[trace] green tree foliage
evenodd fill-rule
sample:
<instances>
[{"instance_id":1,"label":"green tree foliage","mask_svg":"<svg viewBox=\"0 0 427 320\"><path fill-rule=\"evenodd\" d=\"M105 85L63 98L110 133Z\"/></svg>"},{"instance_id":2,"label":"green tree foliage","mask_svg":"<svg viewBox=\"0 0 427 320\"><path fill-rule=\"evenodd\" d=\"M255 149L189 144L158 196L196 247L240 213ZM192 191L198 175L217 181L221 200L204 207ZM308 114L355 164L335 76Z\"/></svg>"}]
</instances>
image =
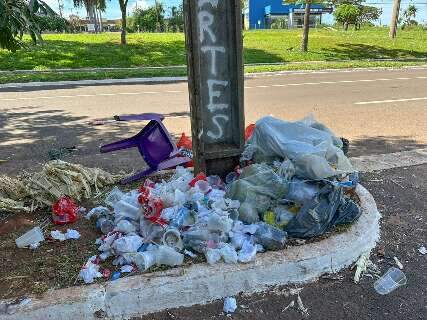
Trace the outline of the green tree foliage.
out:
<instances>
[{"instance_id":1,"label":"green tree foliage","mask_svg":"<svg viewBox=\"0 0 427 320\"><path fill-rule=\"evenodd\" d=\"M133 17L133 22L134 26L133 29L139 29L140 31L151 32L161 32L165 31L165 19L164 17L165 11L161 3L156 2L155 5L150 7L146 9L135 9ZM182 10L181 12L181 18L182 16Z\"/></svg>"},{"instance_id":2,"label":"green tree foliage","mask_svg":"<svg viewBox=\"0 0 427 320\"><path fill-rule=\"evenodd\" d=\"M29 33L33 41L36 42L41 39L41 30L37 18L37 13L48 15L56 15L56 13L44 2L40 0L0 0L0 48L4 48L13 52L19 49L23 45L22 38L25 33Z\"/></svg>"},{"instance_id":3,"label":"green tree foliage","mask_svg":"<svg viewBox=\"0 0 427 320\"><path fill-rule=\"evenodd\" d=\"M347 30L349 25L354 25L356 29L360 29L360 25L371 22L378 19L382 13L381 9L372 6L368 6L361 4L365 1L357 0L341 0L337 6L334 13L335 20L339 23L343 24L344 29Z\"/></svg>"},{"instance_id":4,"label":"green tree foliage","mask_svg":"<svg viewBox=\"0 0 427 320\"><path fill-rule=\"evenodd\" d=\"M411 26L418 25L418 23L415 19L417 11L417 7L414 5L412 4L408 6L408 7L403 13L403 14L400 20L402 21L402 30L403 30L407 27Z\"/></svg>"},{"instance_id":5,"label":"green tree foliage","mask_svg":"<svg viewBox=\"0 0 427 320\"><path fill-rule=\"evenodd\" d=\"M184 24L183 7L182 5L178 6L179 7L173 6L171 8L171 15L169 19L168 18L168 23L169 31L178 32L180 32L184 30Z\"/></svg>"},{"instance_id":6,"label":"green tree foliage","mask_svg":"<svg viewBox=\"0 0 427 320\"><path fill-rule=\"evenodd\" d=\"M356 25L359 17L361 13L359 8L355 5L351 4L345 4L347 3L339 5L335 10L334 13L335 20L339 23L343 24L345 30L347 30L349 25L352 24Z\"/></svg>"},{"instance_id":7,"label":"green tree foliage","mask_svg":"<svg viewBox=\"0 0 427 320\"><path fill-rule=\"evenodd\" d=\"M49 31L58 32L64 32L70 30L70 23L65 19L57 15L37 15L36 17L36 21L37 21L41 32Z\"/></svg>"}]
</instances>

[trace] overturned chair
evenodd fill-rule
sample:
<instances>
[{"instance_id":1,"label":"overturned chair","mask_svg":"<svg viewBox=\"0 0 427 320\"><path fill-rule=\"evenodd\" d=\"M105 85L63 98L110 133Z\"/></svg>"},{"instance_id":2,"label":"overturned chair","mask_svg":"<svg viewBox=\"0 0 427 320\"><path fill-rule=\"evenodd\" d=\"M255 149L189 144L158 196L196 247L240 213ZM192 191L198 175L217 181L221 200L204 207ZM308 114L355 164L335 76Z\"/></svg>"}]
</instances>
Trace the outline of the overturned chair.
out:
<instances>
[{"instance_id":1,"label":"overturned chair","mask_svg":"<svg viewBox=\"0 0 427 320\"><path fill-rule=\"evenodd\" d=\"M145 170L120 181L123 185L140 179L157 171L173 168L179 165L182 165L191 161L189 157L180 156L179 150L162 122L164 118L164 115L153 113L146 113L138 115L115 116L115 121L150 121L136 136L109 144L101 146L100 152L105 153L130 148L137 147L141 155L149 167Z\"/></svg>"}]
</instances>

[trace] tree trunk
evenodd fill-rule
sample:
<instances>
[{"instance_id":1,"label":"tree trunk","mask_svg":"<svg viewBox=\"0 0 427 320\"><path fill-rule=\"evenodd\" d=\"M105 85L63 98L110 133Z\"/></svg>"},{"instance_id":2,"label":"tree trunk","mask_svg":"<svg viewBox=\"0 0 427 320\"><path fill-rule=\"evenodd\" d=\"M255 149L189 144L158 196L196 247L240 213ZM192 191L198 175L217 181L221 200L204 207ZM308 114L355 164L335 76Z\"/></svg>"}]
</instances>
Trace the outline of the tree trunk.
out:
<instances>
[{"instance_id":1,"label":"tree trunk","mask_svg":"<svg viewBox=\"0 0 427 320\"><path fill-rule=\"evenodd\" d=\"M304 19L303 34L301 46L301 50L304 52L307 52L308 48L308 40L310 24L310 13L311 3L310 1L306 1L305 8Z\"/></svg>"},{"instance_id":2,"label":"tree trunk","mask_svg":"<svg viewBox=\"0 0 427 320\"><path fill-rule=\"evenodd\" d=\"M344 22L344 30L347 31L348 30L348 26L349 26L348 22Z\"/></svg>"},{"instance_id":3,"label":"tree trunk","mask_svg":"<svg viewBox=\"0 0 427 320\"><path fill-rule=\"evenodd\" d=\"M392 15L392 19L391 19L389 36L393 39L396 38L397 28L398 19L399 15L401 0L394 0L393 10Z\"/></svg>"},{"instance_id":4,"label":"tree trunk","mask_svg":"<svg viewBox=\"0 0 427 320\"><path fill-rule=\"evenodd\" d=\"M126 37L127 21L126 10L127 4L127 0L119 0L120 7L122 15L122 22L121 41L121 45L126 45Z\"/></svg>"},{"instance_id":5,"label":"tree trunk","mask_svg":"<svg viewBox=\"0 0 427 320\"><path fill-rule=\"evenodd\" d=\"M103 32L102 16L101 10L98 10L99 14L99 18L100 32Z\"/></svg>"}]
</instances>

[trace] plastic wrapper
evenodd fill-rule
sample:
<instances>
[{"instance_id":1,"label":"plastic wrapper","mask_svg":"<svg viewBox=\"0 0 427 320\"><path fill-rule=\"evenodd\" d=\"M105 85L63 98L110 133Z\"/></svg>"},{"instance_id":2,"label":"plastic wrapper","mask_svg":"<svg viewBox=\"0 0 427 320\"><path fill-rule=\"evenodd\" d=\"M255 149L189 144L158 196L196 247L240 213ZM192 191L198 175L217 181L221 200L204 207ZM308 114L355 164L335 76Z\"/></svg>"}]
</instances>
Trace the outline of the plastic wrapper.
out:
<instances>
[{"instance_id":1,"label":"plastic wrapper","mask_svg":"<svg viewBox=\"0 0 427 320\"><path fill-rule=\"evenodd\" d=\"M234 313L237 308L237 303L235 298L231 297L226 297L224 301L223 311L226 313Z\"/></svg>"},{"instance_id":2,"label":"plastic wrapper","mask_svg":"<svg viewBox=\"0 0 427 320\"><path fill-rule=\"evenodd\" d=\"M81 279L87 284L93 283L95 278L100 278L103 276L102 275L99 271L99 265L94 263L96 259L96 256L92 256L81 269L79 274L79 278Z\"/></svg>"}]
</instances>

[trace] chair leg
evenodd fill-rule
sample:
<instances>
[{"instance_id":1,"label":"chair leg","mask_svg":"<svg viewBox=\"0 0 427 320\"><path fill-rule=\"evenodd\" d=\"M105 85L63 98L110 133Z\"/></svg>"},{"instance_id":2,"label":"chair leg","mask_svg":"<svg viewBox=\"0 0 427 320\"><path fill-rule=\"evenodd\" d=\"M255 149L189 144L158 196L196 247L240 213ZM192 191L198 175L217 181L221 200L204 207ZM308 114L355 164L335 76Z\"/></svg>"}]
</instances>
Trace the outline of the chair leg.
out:
<instances>
[{"instance_id":1,"label":"chair leg","mask_svg":"<svg viewBox=\"0 0 427 320\"><path fill-rule=\"evenodd\" d=\"M147 169L132 176L125 178L120 181L121 184L128 184L128 183L136 181L142 178L151 174L156 171L158 170L151 167Z\"/></svg>"},{"instance_id":2,"label":"chair leg","mask_svg":"<svg viewBox=\"0 0 427 320\"><path fill-rule=\"evenodd\" d=\"M130 148L137 146L136 138L135 137L131 137L131 138L124 139L116 142L101 146L100 151L101 153L105 153L114 151L119 150Z\"/></svg>"}]
</instances>

